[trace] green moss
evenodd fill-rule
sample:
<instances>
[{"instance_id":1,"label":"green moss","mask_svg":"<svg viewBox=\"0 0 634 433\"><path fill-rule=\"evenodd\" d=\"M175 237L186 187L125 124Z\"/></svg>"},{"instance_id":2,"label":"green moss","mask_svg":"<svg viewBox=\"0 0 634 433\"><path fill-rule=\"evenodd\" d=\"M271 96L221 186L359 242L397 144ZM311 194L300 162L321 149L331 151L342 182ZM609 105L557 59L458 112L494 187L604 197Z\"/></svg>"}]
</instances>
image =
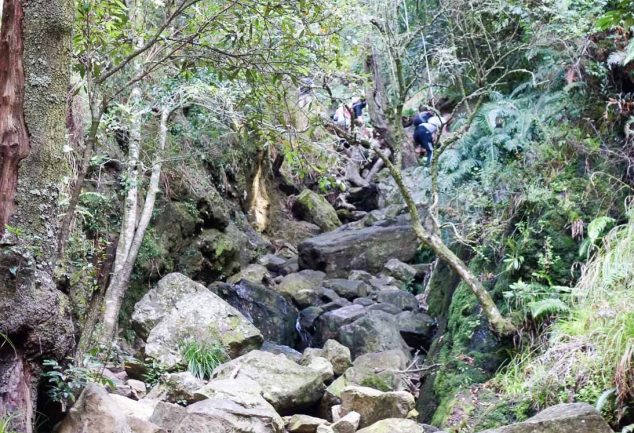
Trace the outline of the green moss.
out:
<instances>
[{"instance_id":1,"label":"green moss","mask_svg":"<svg viewBox=\"0 0 634 433\"><path fill-rule=\"evenodd\" d=\"M373 375L366 377L362 380L361 385L367 387L373 388L382 391L387 392L392 390L392 387L382 378L377 375Z\"/></svg>"}]
</instances>

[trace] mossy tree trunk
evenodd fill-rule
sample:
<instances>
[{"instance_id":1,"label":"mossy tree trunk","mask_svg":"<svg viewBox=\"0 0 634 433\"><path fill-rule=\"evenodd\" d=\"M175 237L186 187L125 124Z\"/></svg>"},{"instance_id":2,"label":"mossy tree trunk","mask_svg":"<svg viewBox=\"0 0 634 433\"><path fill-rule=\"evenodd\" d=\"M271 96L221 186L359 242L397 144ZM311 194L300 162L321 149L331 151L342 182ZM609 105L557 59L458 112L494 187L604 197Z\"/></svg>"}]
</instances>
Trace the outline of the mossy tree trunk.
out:
<instances>
[{"instance_id":1,"label":"mossy tree trunk","mask_svg":"<svg viewBox=\"0 0 634 433\"><path fill-rule=\"evenodd\" d=\"M65 140L66 95L70 80L71 35L73 20L73 2L69 0L5 0L0 35L0 138L1 142L0 165L2 169L0 211L2 222L2 241L0 245L0 331L6 341L0 345L0 416L13 415L12 430L19 432L33 432L36 392L39 381L42 360L48 358L62 359L73 349L74 335L68 298L56 286L52 275L56 253L58 226L58 197L62 181L69 173L68 165L63 155Z\"/></svg>"}]
</instances>

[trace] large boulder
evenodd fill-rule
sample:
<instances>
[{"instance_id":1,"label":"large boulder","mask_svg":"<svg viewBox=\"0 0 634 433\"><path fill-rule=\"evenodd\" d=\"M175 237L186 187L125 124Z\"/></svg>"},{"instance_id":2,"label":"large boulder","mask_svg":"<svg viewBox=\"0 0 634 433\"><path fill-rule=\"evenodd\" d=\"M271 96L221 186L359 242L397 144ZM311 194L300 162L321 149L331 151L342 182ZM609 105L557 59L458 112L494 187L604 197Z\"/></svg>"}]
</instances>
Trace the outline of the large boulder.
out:
<instances>
[{"instance_id":1,"label":"large boulder","mask_svg":"<svg viewBox=\"0 0 634 433\"><path fill-rule=\"evenodd\" d=\"M487 430L481 433L531 433L535 432L544 433L613 433L613 431L595 408L585 403L575 403L571 404L560 404L546 409L535 416L523 422L514 424L508 426Z\"/></svg>"},{"instance_id":2,"label":"large boulder","mask_svg":"<svg viewBox=\"0 0 634 433\"><path fill-rule=\"evenodd\" d=\"M151 329L155 327L157 323L173 309L178 302L186 296L200 292L206 292L207 290L204 286L179 273L170 273L162 278L153 289L147 292L135 306L132 316L132 325L139 336L144 339L148 336Z\"/></svg>"},{"instance_id":3,"label":"large boulder","mask_svg":"<svg viewBox=\"0 0 634 433\"><path fill-rule=\"evenodd\" d=\"M88 384L66 416L56 428L55 433L166 433L161 428L147 421L145 412L137 416L134 404L142 404L118 395L109 395L104 388L94 384ZM117 402L115 398L126 399L129 405L122 406L121 402Z\"/></svg>"},{"instance_id":4,"label":"large boulder","mask_svg":"<svg viewBox=\"0 0 634 433\"><path fill-rule=\"evenodd\" d=\"M208 398L188 406L186 413L174 431L175 433L284 433L284 422L269 403L262 398L260 389L251 381L228 379L230 380L212 382L207 388Z\"/></svg>"},{"instance_id":5,"label":"large boulder","mask_svg":"<svg viewBox=\"0 0 634 433\"><path fill-rule=\"evenodd\" d=\"M359 413L360 417L360 427L369 426L380 420L390 418L405 418L415 405L415 400L413 396L406 391L384 392L372 388L355 386L349 386L343 390L341 397L341 415L344 416L353 411Z\"/></svg>"},{"instance_id":6,"label":"large boulder","mask_svg":"<svg viewBox=\"0 0 634 433\"><path fill-rule=\"evenodd\" d=\"M298 247L299 255L299 265L301 269L312 269L326 272L330 276L344 278L353 270L363 270L374 273L380 272L387 261L391 258L396 258L402 261L409 261L414 258L418 245L415 233L409 225L399 225L382 227L374 226L357 229L346 229L345 226L335 231L320 235L302 242Z\"/></svg>"},{"instance_id":7,"label":"large boulder","mask_svg":"<svg viewBox=\"0 0 634 433\"><path fill-rule=\"evenodd\" d=\"M237 285L221 284L216 286L219 295L239 311L262 332L264 339L284 346L294 346L297 338L295 324L297 320L298 312L292 303L279 293L262 285L245 280L241 280Z\"/></svg>"},{"instance_id":8,"label":"large boulder","mask_svg":"<svg viewBox=\"0 0 634 433\"><path fill-rule=\"evenodd\" d=\"M406 370L409 361L408 357L400 350L389 350L389 351L369 353L358 356L354 361L353 366L344 373L348 384L354 384L377 389L381 391L395 391L405 389L405 383L401 375L396 372Z\"/></svg>"},{"instance_id":9,"label":"large boulder","mask_svg":"<svg viewBox=\"0 0 634 433\"><path fill-rule=\"evenodd\" d=\"M373 310L366 313L360 318L351 323L342 326L338 331L338 341L350 348L352 354L354 358L366 353L387 351L396 349L400 350L410 359L410 349L400 334L397 319L392 315L381 311Z\"/></svg>"},{"instance_id":10,"label":"large boulder","mask_svg":"<svg viewBox=\"0 0 634 433\"><path fill-rule=\"evenodd\" d=\"M300 272L287 275L283 278L277 287L278 292L291 299L300 307L304 308L310 306L318 299L321 290L321 284L326 276L323 272L310 270L305 270Z\"/></svg>"},{"instance_id":11,"label":"large boulder","mask_svg":"<svg viewBox=\"0 0 634 433\"><path fill-rule=\"evenodd\" d=\"M189 340L195 340L202 344L219 344L223 346L228 356L234 358L260 347L263 341L262 333L237 310L217 296L209 291L205 290L188 295L176 303L172 310L160 320L156 326L151 330L146 341L145 350L146 355L157 360L166 367L174 367L183 361L181 351L183 343Z\"/></svg>"},{"instance_id":12,"label":"large boulder","mask_svg":"<svg viewBox=\"0 0 634 433\"><path fill-rule=\"evenodd\" d=\"M400 310L414 311L419 309L419 303L415 296L411 293L397 288L385 289L379 291L377 295L377 300L382 303L386 303L394 305Z\"/></svg>"},{"instance_id":13,"label":"large boulder","mask_svg":"<svg viewBox=\"0 0 634 433\"><path fill-rule=\"evenodd\" d=\"M298 217L310 222L320 227L321 231L330 231L334 230L341 225L340 221L335 210L329 202L322 196L312 191L305 189L300 193L295 202L293 208L294 213L296 213Z\"/></svg>"},{"instance_id":14,"label":"large boulder","mask_svg":"<svg viewBox=\"0 0 634 433\"><path fill-rule=\"evenodd\" d=\"M230 377L251 379L259 384L263 391L263 396L280 414L288 414L292 412L307 408L315 404L322 396L325 388L323 382L321 373L308 367L301 366L282 355L275 355L271 353L255 350L232 361L221 365L214 372L214 379L225 379Z\"/></svg>"}]
</instances>

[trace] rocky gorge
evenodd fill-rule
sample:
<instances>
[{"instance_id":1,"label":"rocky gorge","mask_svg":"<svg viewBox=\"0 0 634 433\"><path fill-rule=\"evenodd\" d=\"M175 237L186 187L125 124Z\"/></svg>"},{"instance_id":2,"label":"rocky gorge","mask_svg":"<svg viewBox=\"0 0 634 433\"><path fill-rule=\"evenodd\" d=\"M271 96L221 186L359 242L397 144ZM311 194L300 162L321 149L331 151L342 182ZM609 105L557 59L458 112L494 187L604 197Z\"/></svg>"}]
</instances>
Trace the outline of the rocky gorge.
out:
<instances>
[{"instance_id":1,"label":"rocky gorge","mask_svg":"<svg viewBox=\"0 0 634 433\"><path fill-rule=\"evenodd\" d=\"M439 338L439 319L430 315L424 295L414 295L411 287L429 277L430 264L416 264L417 244L407 219L395 205L366 213L360 220L308 238L278 253L273 249L249 253L251 257L232 277L204 285L177 271L164 276L135 304L130 324L136 335L135 343L125 349L119 363L106 364L104 374L111 382L106 386L89 384L55 431L62 433L356 433L427 433L441 430L419 422L424 379L438 367L426 359L433 342ZM553 407L523 422L487 432L608 433L612 431L593 408L579 403ZM218 362L209 375L193 375L183 350L189 343L218 351ZM213 246L201 254L203 261L219 250ZM239 247L224 249L239 257L247 253ZM324 213L335 212L327 202L322 204Z\"/></svg>"}]
</instances>

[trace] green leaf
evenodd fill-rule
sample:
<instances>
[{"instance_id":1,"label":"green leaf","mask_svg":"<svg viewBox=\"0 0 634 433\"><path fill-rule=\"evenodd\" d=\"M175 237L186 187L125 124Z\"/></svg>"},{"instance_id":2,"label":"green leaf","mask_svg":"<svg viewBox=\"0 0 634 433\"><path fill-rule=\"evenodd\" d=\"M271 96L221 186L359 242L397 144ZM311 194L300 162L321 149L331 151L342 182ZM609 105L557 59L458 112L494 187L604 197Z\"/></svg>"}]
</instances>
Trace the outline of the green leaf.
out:
<instances>
[{"instance_id":1,"label":"green leaf","mask_svg":"<svg viewBox=\"0 0 634 433\"><path fill-rule=\"evenodd\" d=\"M554 298L549 298L538 301L532 302L528 304L532 316L536 321L545 316L556 314L564 313L569 311L569 308L562 300Z\"/></svg>"},{"instance_id":2,"label":"green leaf","mask_svg":"<svg viewBox=\"0 0 634 433\"><path fill-rule=\"evenodd\" d=\"M588 237L592 243L596 242L599 238L605 234L606 229L608 226L612 226L615 222L615 221L612 217L602 216L595 219L589 223L588 228Z\"/></svg>"}]
</instances>

